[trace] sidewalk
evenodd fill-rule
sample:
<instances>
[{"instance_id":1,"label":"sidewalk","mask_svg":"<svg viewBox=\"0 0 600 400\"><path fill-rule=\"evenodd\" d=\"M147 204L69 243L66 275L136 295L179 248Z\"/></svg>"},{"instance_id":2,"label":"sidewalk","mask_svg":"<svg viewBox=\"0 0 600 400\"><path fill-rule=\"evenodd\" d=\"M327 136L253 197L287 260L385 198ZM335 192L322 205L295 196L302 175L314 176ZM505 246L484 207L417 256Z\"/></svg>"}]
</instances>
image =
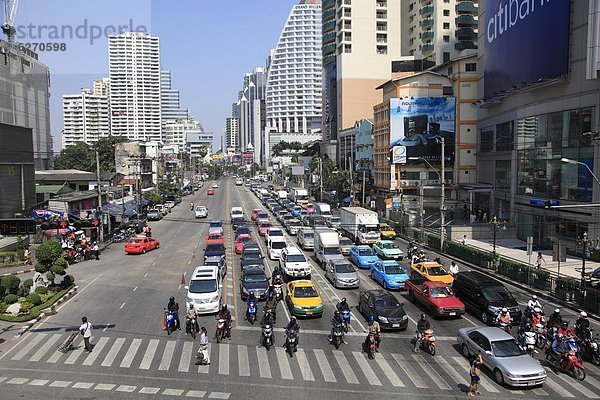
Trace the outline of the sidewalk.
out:
<instances>
[{"instance_id":1,"label":"sidewalk","mask_svg":"<svg viewBox=\"0 0 600 400\"><path fill-rule=\"evenodd\" d=\"M567 276L577 279L581 279L582 262L581 258L570 255L568 254L565 262L552 261L552 250L545 250L541 252L546 263L542 263L542 268L546 269L561 276ZM527 243L517 239L496 239L496 253L502 256L520 261L527 264L531 259L531 266L535 266L537 255L537 251L533 252L530 259L526 251ZM491 252L493 251L493 244L492 240L479 240L469 239L468 245L479 249ZM586 274L590 273L600 266L600 263L586 259Z\"/></svg>"}]
</instances>

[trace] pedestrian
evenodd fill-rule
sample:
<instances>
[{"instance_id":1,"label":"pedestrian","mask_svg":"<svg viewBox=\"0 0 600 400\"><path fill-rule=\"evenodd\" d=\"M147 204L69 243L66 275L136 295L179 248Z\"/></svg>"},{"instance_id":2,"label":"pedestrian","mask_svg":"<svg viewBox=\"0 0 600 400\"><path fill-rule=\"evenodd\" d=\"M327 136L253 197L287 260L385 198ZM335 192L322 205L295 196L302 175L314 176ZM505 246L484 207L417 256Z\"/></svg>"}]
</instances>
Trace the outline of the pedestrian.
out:
<instances>
[{"instance_id":1,"label":"pedestrian","mask_svg":"<svg viewBox=\"0 0 600 400\"><path fill-rule=\"evenodd\" d=\"M203 349L201 345L196 355L196 365L208 365L210 364L210 360L208 356L208 351L204 350Z\"/></svg>"},{"instance_id":2,"label":"pedestrian","mask_svg":"<svg viewBox=\"0 0 600 400\"><path fill-rule=\"evenodd\" d=\"M481 368L483 364L483 359L480 353L471 364L470 373L470 384L468 394L469 397L474 396L480 394L479 387Z\"/></svg>"},{"instance_id":3,"label":"pedestrian","mask_svg":"<svg viewBox=\"0 0 600 400\"><path fill-rule=\"evenodd\" d=\"M31 254L29 248L27 247L24 252L24 256L26 264L27 265L31 265Z\"/></svg>"},{"instance_id":4,"label":"pedestrian","mask_svg":"<svg viewBox=\"0 0 600 400\"><path fill-rule=\"evenodd\" d=\"M463 246L467 246L468 245L468 241L466 233L464 236L463 234L463 237L461 241L461 243Z\"/></svg>"},{"instance_id":5,"label":"pedestrian","mask_svg":"<svg viewBox=\"0 0 600 400\"><path fill-rule=\"evenodd\" d=\"M545 266L546 265L547 265L545 260L543 257L541 252L538 252L537 258L536 261L536 268L539 269L541 268L543 262Z\"/></svg>"},{"instance_id":6,"label":"pedestrian","mask_svg":"<svg viewBox=\"0 0 600 400\"><path fill-rule=\"evenodd\" d=\"M470 223L473 224L476 222L476 217L475 213L471 213L470 216Z\"/></svg>"},{"instance_id":7,"label":"pedestrian","mask_svg":"<svg viewBox=\"0 0 600 400\"><path fill-rule=\"evenodd\" d=\"M90 342L91 335L92 331L92 324L88 321L87 317L82 317L82 324L79 329L80 333L84 336L83 337L85 349L88 353L92 352L93 347Z\"/></svg>"},{"instance_id":8,"label":"pedestrian","mask_svg":"<svg viewBox=\"0 0 600 400\"><path fill-rule=\"evenodd\" d=\"M204 326L200 328L201 335L200 333L200 345L202 349L206 350L208 347L208 333L206 327L205 328Z\"/></svg>"},{"instance_id":9,"label":"pedestrian","mask_svg":"<svg viewBox=\"0 0 600 400\"><path fill-rule=\"evenodd\" d=\"M92 253L93 257L97 260L99 260L99 247L97 243L98 242L94 242L92 248Z\"/></svg>"},{"instance_id":10,"label":"pedestrian","mask_svg":"<svg viewBox=\"0 0 600 400\"><path fill-rule=\"evenodd\" d=\"M459 271L459 267L458 266L455 262L456 261L452 261L450 266L449 267L449 271L452 276L456 277Z\"/></svg>"}]
</instances>

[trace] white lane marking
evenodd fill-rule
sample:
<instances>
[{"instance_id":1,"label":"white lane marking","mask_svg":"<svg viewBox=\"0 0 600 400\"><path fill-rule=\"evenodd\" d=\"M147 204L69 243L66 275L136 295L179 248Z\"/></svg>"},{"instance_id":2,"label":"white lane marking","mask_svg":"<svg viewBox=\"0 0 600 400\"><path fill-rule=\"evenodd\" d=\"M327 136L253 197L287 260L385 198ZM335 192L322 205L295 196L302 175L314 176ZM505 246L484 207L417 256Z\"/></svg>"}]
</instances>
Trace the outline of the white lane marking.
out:
<instances>
[{"instance_id":1,"label":"white lane marking","mask_svg":"<svg viewBox=\"0 0 600 400\"><path fill-rule=\"evenodd\" d=\"M147 271L144 275L144 278L146 278L148 274Z\"/></svg>"},{"instance_id":2,"label":"white lane marking","mask_svg":"<svg viewBox=\"0 0 600 400\"><path fill-rule=\"evenodd\" d=\"M157 394L160 390L160 388L150 387L144 387L138 392L141 394L153 394L151 395Z\"/></svg>"},{"instance_id":3,"label":"white lane marking","mask_svg":"<svg viewBox=\"0 0 600 400\"><path fill-rule=\"evenodd\" d=\"M81 348L75 349L64 362L65 364L70 365L74 364L79 357L83 353L84 349L82 346Z\"/></svg>"},{"instance_id":4,"label":"white lane marking","mask_svg":"<svg viewBox=\"0 0 600 400\"><path fill-rule=\"evenodd\" d=\"M28 383L28 385L35 386L45 386L49 381L50 380L40 379L35 379Z\"/></svg>"},{"instance_id":5,"label":"white lane marking","mask_svg":"<svg viewBox=\"0 0 600 400\"><path fill-rule=\"evenodd\" d=\"M123 309L126 303L124 301L120 307L120 309Z\"/></svg>"},{"instance_id":6,"label":"white lane marking","mask_svg":"<svg viewBox=\"0 0 600 400\"><path fill-rule=\"evenodd\" d=\"M336 378L323 350L321 349L314 349L313 351L317 360L319 366L325 381L328 382L337 382Z\"/></svg>"},{"instance_id":7,"label":"white lane marking","mask_svg":"<svg viewBox=\"0 0 600 400\"><path fill-rule=\"evenodd\" d=\"M393 386L396 387L405 387L404 383L402 382L394 371L384 357L380 354L375 357L375 360Z\"/></svg>"},{"instance_id":8,"label":"white lane marking","mask_svg":"<svg viewBox=\"0 0 600 400\"><path fill-rule=\"evenodd\" d=\"M428 388L428 386L420 376L413 370L409 368L407 364L407 360L400 354L392 354L392 357L405 373L417 388L424 389Z\"/></svg>"},{"instance_id":9,"label":"white lane marking","mask_svg":"<svg viewBox=\"0 0 600 400\"><path fill-rule=\"evenodd\" d=\"M164 389L164 392L163 390L162 395L171 396L176 396L178 397L182 395L184 391L185 390L179 389L172 389L168 388L170 389Z\"/></svg>"},{"instance_id":10,"label":"white lane marking","mask_svg":"<svg viewBox=\"0 0 600 400\"><path fill-rule=\"evenodd\" d=\"M139 369L145 370L149 369L157 349L159 343L159 339L154 339L150 340L142 361L140 365Z\"/></svg>"},{"instance_id":11,"label":"white lane marking","mask_svg":"<svg viewBox=\"0 0 600 400\"><path fill-rule=\"evenodd\" d=\"M124 357L120 364L120 367L124 368L128 368L130 367L135 356L141 344L142 340L137 338L133 339L131 344Z\"/></svg>"},{"instance_id":12,"label":"white lane marking","mask_svg":"<svg viewBox=\"0 0 600 400\"><path fill-rule=\"evenodd\" d=\"M208 374L209 370L210 365L199 365L198 369L198 373ZM212 352L212 343L208 343L207 350L206 350L209 361L211 360Z\"/></svg>"},{"instance_id":13,"label":"white lane marking","mask_svg":"<svg viewBox=\"0 0 600 400\"><path fill-rule=\"evenodd\" d=\"M41 334L36 334L25 346L21 348L21 350L12 357L11 360L15 361L16 360L20 360L41 341L48 335L43 333Z\"/></svg>"},{"instance_id":14,"label":"white lane marking","mask_svg":"<svg viewBox=\"0 0 600 400\"><path fill-rule=\"evenodd\" d=\"M531 389L536 395L541 396L548 396L549 394L547 392L540 388L534 388L536 389Z\"/></svg>"},{"instance_id":15,"label":"white lane marking","mask_svg":"<svg viewBox=\"0 0 600 400\"><path fill-rule=\"evenodd\" d=\"M137 286L133 289L134 293L138 288L138 286Z\"/></svg>"},{"instance_id":16,"label":"white lane marking","mask_svg":"<svg viewBox=\"0 0 600 400\"><path fill-rule=\"evenodd\" d=\"M442 357L438 357L440 358L437 358L437 362L441 365L443 370L450 375L452 379L456 382L460 382L464 380L464 376L457 371L456 370L447 360Z\"/></svg>"},{"instance_id":17,"label":"white lane marking","mask_svg":"<svg viewBox=\"0 0 600 400\"><path fill-rule=\"evenodd\" d=\"M381 386L381 382L380 381L373 370L370 366L368 361L363 353L358 351L353 351L352 353L355 359L363 373L367 379L370 385Z\"/></svg>"},{"instance_id":18,"label":"white lane marking","mask_svg":"<svg viewBox=\"0 0 600 400\"><path fill-rule=\"evenodd\" d=\"M206 395L206 391L202 391L190 390L184 395L187 397L202 398Z\"/></svg>"},{"instance_id":19,"label":"white lane marking","mask_svg":"<svg viewBox=\"0 0 600 400\"><path fill-rule=\"evenodd\" d=\"M304 381L314 381L315 379L306 355L304 349L298 348L296 354L296 359L298 362L301 373Z\"/></svg>"},{"instance_id":20,"label":"white lane marking","mask_svg":"<svg viewBox=\"0 0 600 400\"><path fill-rule=\"evenodd\" d=\"M189 368L193 349L193 342L185 342L183 346L183 349L181 355L179 364L178 369L179 372L189 372Z\"/></svg>"},{"instance_id":21,"label":"white lane marking","mask_svg":"<svg viewBox=\"0 0 600 400\"><path fill-rule=\"evenodd\" d=\"M92 352L88 354L88 355L84 361L83 360L83 365L84 365L88 366L93 364L100 354L105 345L108 343L109 339L108 337L102 337L96 344L93 348Z\"/></svg>"},{"instance_id":22,"label":"white lane marking","mask_svg":"<svg viewBox=\"0 0 600 400\"><path fill-rule=\"evenodd\" d=\"M413 354L412 356L418 366L419 365L424 370L438 387L443 390L453 390L447 383L440 375L421 355Z\"/></svg>"},{"instance_id":23,"label":"white lane marking","mask_svg":"<svg viewBox=\"0 0 600 400\"><path fill-rule=\"evenodd\" d=\"M338 364L340 368L343 373L347 383L360 384L350 365L344 354L338 350L333 350L333 353Z\"/></svg>"},{"instance_id":24,"label":"white lane marking","mask_svg":"<svg viewBox=\"0 0 600 400\"><path fill-rule=\"evenodd\" d=\"M283 348L276 347L276 354L279 366L282 379L290 380L294 379L293 378L287 354Z\"/></svg>"},{"instance_id":25,"label":"white lane marking","mask_svg":"<svg viewBox=\"0 0 600 400\"><path fill-rule=\"evenodd\" d=\"M176 341L168 341L165 347L165 349L158 368L159 371L164 371L169 370L171 362L174 352L176 344Z\"/></svg>"},{"instance_id":26,"label":"white lane marking","mask_svg":"<svg viewBox=\"0 0 600 400\"><path fill-rule=\"evenodd\" d=\"M131 393L135 391L137 387L138 386L125 385L121 385L115 389L118 392L122 392Z\"/></svg>"},{"instance_id":27,"label":"white lane marking","mask_svg":"<svg viewBox=\"0 0 600 400\"><path fill-rule=\"evenodd\" d=\"M60 334L54 334L36 351L29 360L29 361L36 362L41 360L41 359L48 350L55 345L56 342L60 339L62 335Z\"/></svg>"},{"instance_id":28,"label":"white lane marking","mask_svg":"<svg viewBox=\"0 0 600 400\"><path fill-rule=\"evenodd\" d=\"M242 376L250 376L248 350L247 346L242 345L238 345L237 347L238 353L238 361L239 375Z\"/></svg>"},{"instance_id":29,"label":"white lane marking","mask_svg":"<svg viewBox=\"0 0 600 400\"><path fill-rule=\"evenodd\" d=\"M598 394L591 391L584 386L583 386L581 382L577 382L577 384L576 384L570 380L573 378L565 378L564 374L559 374L554 376L560 379L560 380L568 385L573 389L580 392L581 393L587 398L597 399L599 396Z\"/></svg>"},{"instance_id":30,"label":"white lane marking","mask_svg":"<svg viewBox=\"0 0 600 400\"><path fill-rule=\"evenodd\" d=\"M208 398L226 400L230 398L230 393L218 392L213 392L209 394Z\"/></svg>"},{"instance_id":31,"label":"white lane marking","mask_svg":"<svg viewBox=\"0 0 600 400\"><path fill-rule=\"evenodd\" d=\"M272 377L269 362L267 356L266 348L260 347L258 348L257 349L257 354L258 362L260 377L263 378L268 378L270 379Z\"/></svg>"},{"instance_id":32,"label":"white lane marking","mask_svg":"<svg viewBox=\"0 0 600 400\"><path fill-rule=\"evenodd\" d=\"M220 343L219 346L219 366L218 370L219 374L224 375L229 375L229 344Z\"/></svg>"},{"instance_id":33,"label":"white lane marking","mask_svg":"<svg viewBox=\"0 0 600 400\"><path fill-rule=\"evenodd\" d=\"M81 389L90 389L94 384L95 383L87 382L76 382L72 387L72 388Z\"/></svg>"},{"instance_id":34,"label":"white lane marking","mask_svg":"<svg viewBox=\"0 0 600 400\"><path fill-rule=\"evenodd\" d=\"M499 390L494 387L491 383L487 381L482 379L480 382L480 386L485 390L492 393L500 393ZM466 360L463 358L458 356L454 356L453 358L454 360L465 372L469 373L470 367L464 364Z\"/></svg>"},{"instance_id":35,"label":"white lane marking","mask_svg":"<svg viewBox=\"0 0 600 400\"><path fill-rule=\"evenodd\" d=\"M176 290L180 290L182 286L180 283L178 286L178 289Z\"/></svg>"},{"instance_id":36,"label":"white lane marking","mask_svg":"<svg viewBox=\"0 0 600 400\"><path fill-rule=\"evenodd\" d=\"M105 358L101 364L101 366L106 367L110 367L114 361L118 353L123 345L125 341L125 338L117 338L117 339L112 346Z\"/></svg>"},{"instance_id":37,"label":"white lane marking","mask_svg":"<svg viewBox=\"0 0 600 400\"><path fill-rule=\"evenodd\" d=\"M8 381L5 383L12 384L21 385L28 381L30 379L22 378L13 378Z\"/></svg>"},{"instance_id":38,"label":"white lane marking","mask_svg":"<svg viewBox=\"0 0 600 400\"><path fill-rule=\"evenodd\" d=\"M67 388L71 383L72 385L72 381L64 381L58 380L51 383L50 383L49 387Z\"/></svg>"},{"instance_id":39,"label":"white lane marking","mask_svg":"<svg viewBox=\"0 0 600 400\"><path fill-rule=\"evenodd\" d=\"M101 331L106 332L107 329L109 328L110 324L106 324L103 330Z\"/></svg>"},{"instance_id":40,"label":"white lane marking","mask_svg":"<svg viewBox=\"0 0 600 400\"><path fill-rule=\"evenodd\" d=\"M549 376L548 377L545 383L550 388L564 398L564 397L571 398L575 397L572 393L562 387L562 385L556 382Z\"/></svg>"},{"instance_id":41,"label":"white lane marking","mask_svg":"<svg viewBox=\"0 0 600 400\"><path fill-rule=\"evenodd\" d=\"M116 385L114 384L97 384L94 388L95 390L108 391L112 390Z\"/></svg>"}]
</instances>

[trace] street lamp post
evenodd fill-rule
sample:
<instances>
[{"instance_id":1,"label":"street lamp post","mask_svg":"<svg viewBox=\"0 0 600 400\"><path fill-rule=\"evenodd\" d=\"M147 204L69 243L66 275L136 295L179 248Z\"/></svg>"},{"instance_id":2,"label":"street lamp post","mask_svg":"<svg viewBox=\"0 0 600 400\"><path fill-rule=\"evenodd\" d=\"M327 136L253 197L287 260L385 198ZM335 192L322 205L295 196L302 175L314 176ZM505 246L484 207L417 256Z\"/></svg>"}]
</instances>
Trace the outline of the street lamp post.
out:
<instances>
[{"instance_id":1,"label":"street lamp post","mask_svg":"<svg viewBox=\"0 0 600 400\"><path fill-rule=\"evenodd\" d=\"M497 230L499 223L499 222L496 216L494 216L491 222L493 230L493 259L495 263L496 257L496 240Z\"/></svg>"},{"instance_id":2,"label":"street lamp post","mask_svg":"<svg viewBox=\"0 0 600 400\"><path fill-rule=\"evenodd\" d=\"M590 241L587 236L587 232L583 232L581 242L583 250L582 261L581 282L581 290L585 290L585 273L586 269L585 265L586 257L586 248L588 245Z\"/></svg>"},{"instance_id":3,"label":"street lamp post","mask_svg":"<svg viewBox=\"0 0 600 400\"><path fill-rule=\"evenodd\" d=\"M563 157L562 159L561 157L561 162L574 165L580 165L586 167L586 168L598 184L600 185L600 181L587 164L580 161L575 160Z\"/></svg>"}]
</instances>

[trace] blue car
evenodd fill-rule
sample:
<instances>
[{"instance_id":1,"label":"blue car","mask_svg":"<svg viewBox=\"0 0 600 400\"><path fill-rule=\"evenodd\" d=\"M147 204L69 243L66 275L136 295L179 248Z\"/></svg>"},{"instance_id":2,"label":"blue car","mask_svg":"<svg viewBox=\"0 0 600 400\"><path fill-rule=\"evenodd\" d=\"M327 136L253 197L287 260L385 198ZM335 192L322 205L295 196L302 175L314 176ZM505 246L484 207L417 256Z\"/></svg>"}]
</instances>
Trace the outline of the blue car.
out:
<instances>
[{"instance_id":1,"label":"blue car","mask_svg":"<svg viewBox=\"0 0 600 400\"><path fill-rule=\"evenodd\" d=\"M351 262L359 268L368 269L375 263L380 260L378 257L370 246L367 245L351 246L349 252L349 258Z\"/></svg>"},{"instance_id":2,"label":"blue car","mask_svg":"<svg viewBox=\"0 0 600 400\"><path fill-rule=\"evenodd\" d=\"M372 265L371 264L370 272L371 278L379 283L386 289L401 289L405 287L405 283L409 278L408 272L395 261L391 260L381 260Z\"/></svg>"},{"instance_id":3,"label":"blue car","mask_svg":"<svg viewBox=\"0 0 600 400\"><path fill-rule=\"evenodd\" d=\"M301 206L294 206L291 211L291 212L294 217L298 217L301 211L303 210Z\"/></svg>"}]
</instances>

